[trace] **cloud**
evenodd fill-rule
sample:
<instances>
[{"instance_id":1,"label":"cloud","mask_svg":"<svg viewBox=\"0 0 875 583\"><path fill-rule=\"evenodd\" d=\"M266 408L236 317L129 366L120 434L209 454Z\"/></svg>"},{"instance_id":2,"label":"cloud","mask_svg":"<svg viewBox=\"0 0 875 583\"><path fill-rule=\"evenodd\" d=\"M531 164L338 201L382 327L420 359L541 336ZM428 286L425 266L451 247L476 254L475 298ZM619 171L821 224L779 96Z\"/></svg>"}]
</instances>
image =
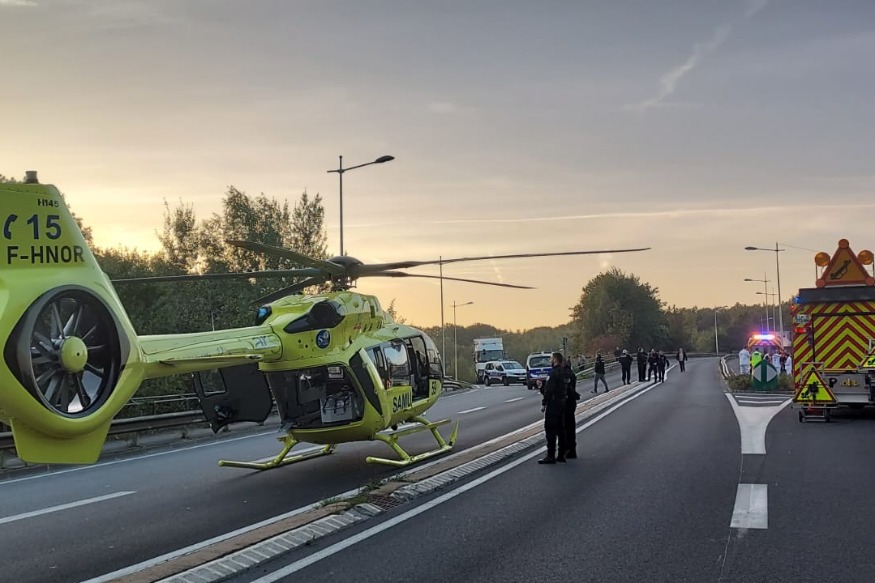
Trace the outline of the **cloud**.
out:
<instances>
[{"instance_id":1,"label":"cloud","mask_svg":"<svg viewBox=\"0 0 875 583\"><path fill-rule=\"evenodd\" d=\"M745 11L745 17L750 18L754 16L763 10L769 4L769 0L747 0L747 7Z\"/></svg>"},{"instance_id":2,"label":"cloud","mask_svg":"<svg viewBox=\"0 0 875 583\"><path fill-rule=\"evenodd\" d=\"M795 215L812 216L823 212L840 210L849 211L875 210L875 203L854 203L852 204L828 204L818 205L814 204L786 206L740 206L736 208L720 208L678 209L658 211L624 212L533 217L509 218L487 218L455 219L418 222L419 225L477 224L500 223L510 224L543 223L567 221L581 221L644 218L665 218L684 219L700 217L730 217L767 216L771 213L779 213L783 215ZM384 223L352 224L349 228L370 228L402 225L404 223Z\"/></svg>"},{"instance_id":3,"label":"cloud","mask_svg":"<svg viewBox=\"0 0 875 583\"><path fill-rule=\"evenodd\" d=\"M37 2L30 0L0 0L0 7L4 6L15 7L32 7L37 6Z\"/></svg>"},{"instance_id":4,"label":"cloud","mask_svg":"<svg viewBox=\"0 0 875 583\"><path fill-rule=\"evenodd\" d=\"M704 43L693 45L692 53L685 62L670 70L661 77L659 83L659 90L655 96L639 103L625 105L624 109L635 111L639 114L653 108L670 106L674 104L665 100L673 95L682 79L694 71L706 57L717 50L730 38L732 31L732 24L727 24L717 28L710 39ZM746 0L745 18L749 19L756 15L766 8L770 0Z\"/></svg>"},{"instance_id":5,"label":"cloud","mask_svg":"<svg viewBox=\"0 0 875 583\"><path fill-rule=\"evenodd\" d=\"M674 94L681 80L697 68L705 57L715 51L729 39L733 28L729 25L725 25L717 28L711 38L705 43L694 45L691 54L685 62L665 73L660 79L657 95L640 103L627 105L625 109L630 109L640 113L652 108L665 106L665 100Z\"/></svg>"}]
</instances>

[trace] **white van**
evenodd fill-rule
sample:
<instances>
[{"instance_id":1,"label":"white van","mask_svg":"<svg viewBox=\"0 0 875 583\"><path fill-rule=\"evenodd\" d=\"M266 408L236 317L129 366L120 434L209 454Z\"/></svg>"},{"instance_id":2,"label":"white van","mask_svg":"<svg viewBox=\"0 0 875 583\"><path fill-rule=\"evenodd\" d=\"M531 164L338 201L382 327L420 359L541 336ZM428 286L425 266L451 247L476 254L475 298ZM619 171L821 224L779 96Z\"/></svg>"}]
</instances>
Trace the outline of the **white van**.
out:
<instances>
[{"instance_id":1,"label":"white van","mask_svg":"<svg viewBox=\"0 0 875 583\"><path fill-rule=\"evenodd\" d=\"M506 360L500 361L491 361L486 363L484 370L484 385L489 386L493 383L500 382L506 386L512 383L526 383L526 371L521 364L515 361Z\"/></svg>"},{"instance_id":2,"label":"white van","mask_svg":"<svg viewBox=\"0 0 875 583\"><path fill-rule=\"evenodd\" d=\"M546 382L552 367L551 361L552 357L552 352L531 353L526 360L526 383L529 390L536 389L536 381L540 380Z\"/></svg>"}]
</instances>

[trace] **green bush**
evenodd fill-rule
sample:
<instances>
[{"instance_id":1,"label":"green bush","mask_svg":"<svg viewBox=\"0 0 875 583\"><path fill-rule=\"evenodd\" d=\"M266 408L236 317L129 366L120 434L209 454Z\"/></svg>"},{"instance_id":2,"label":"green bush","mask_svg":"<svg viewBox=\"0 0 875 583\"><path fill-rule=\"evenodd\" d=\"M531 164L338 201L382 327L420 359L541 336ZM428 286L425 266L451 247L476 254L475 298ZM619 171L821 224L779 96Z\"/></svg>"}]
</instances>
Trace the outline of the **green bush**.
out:
<instances>
[{"instance_id":1,"label":"green bush","mask_svg":"<svg viewBox=\"0 0 875 583\"><path fill-rule=\"evenodd\" d=\"M747 375L732 375L726 379L727 384L732 392L738 392L753 391L751 377ZM789 375L780 375L776 392L795 392L793 377Z\"/></svg>"}]
</instances>

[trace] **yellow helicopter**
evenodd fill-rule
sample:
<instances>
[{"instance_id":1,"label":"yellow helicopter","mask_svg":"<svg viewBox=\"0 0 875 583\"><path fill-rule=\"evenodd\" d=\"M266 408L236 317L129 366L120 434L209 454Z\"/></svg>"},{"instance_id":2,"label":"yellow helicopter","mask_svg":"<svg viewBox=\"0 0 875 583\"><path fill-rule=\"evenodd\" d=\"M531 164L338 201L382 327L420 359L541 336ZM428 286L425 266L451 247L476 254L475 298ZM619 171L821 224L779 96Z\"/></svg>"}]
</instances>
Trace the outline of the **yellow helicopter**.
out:
<instances>
[{"instance_id":1,"label":"yellow helicopter","mask_svg":"<svg viewBox=\"0 0 875 583\"><path fill-rule=\"evenodd\" d=\"M437 429L451 420L431 421L423 416L442 394L443 366L435 343L421 331L393 321L374 296L349 291L359 277L439 277L397 271L416 266L490 259L633 252L647 249L560 252L368 264L347 256L319 260L292 251L246 241L228 242L244 249L284 257L303 267L299 269L117 280L117 284L231 277L285 276L305 279L260 299L254 326L189 334L137 336L108 276L101 270L55 186L39 184L33 172L23 184L0 184L0 223L3 227L0 266L0 338L4 339L0 376L0 420L11 427L19 458L32 463L94 463L98 458L113 418L147 378L191 374L203 410L214 431L236 421L265 421L276 402L282 425L282 451L269 462L220 461L220 465L264 470L332 453L339 443L376 440L389 444L399 459L368 457L365 461L402 467L452 449L459 423L446 441ZM398 443L398 437L429 430L437 442L435 449L411 457ZM291 448L302 442L323 445L317 451L289 456ZM447 280L529 289L523 286L443 276ZM333 291L310 295L303 293L309 287L329 283Z\"/></svg>"}]
</instances>

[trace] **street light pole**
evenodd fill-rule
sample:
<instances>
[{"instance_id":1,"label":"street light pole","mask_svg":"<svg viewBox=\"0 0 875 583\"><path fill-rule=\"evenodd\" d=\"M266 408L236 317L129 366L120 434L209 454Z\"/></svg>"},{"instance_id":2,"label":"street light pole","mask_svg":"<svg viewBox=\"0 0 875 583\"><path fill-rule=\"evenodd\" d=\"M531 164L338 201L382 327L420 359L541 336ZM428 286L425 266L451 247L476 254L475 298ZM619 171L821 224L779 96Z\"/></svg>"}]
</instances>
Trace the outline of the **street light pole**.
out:
<instances>
[{"instance_id":1,"label":"street light pole","mask_svg":"<svg viewBox=\"0 0 875 583\"><path fill-rule=\"evenodd\" d=\"M777 240L775 246L776 263L777 285L777 302L779 323L778 321L780 335L781 351L784 347L784 335L783 312L782 306L783 298L781 294L780 266L779 259L779 254L780 250Z\"/></svg>"},{"instance_id":2,"label":"street light pole","mask_svg":"<svg viewBox=\"0 0 875 583\"><path fill-rule=\"evenodd\" d=\"M442 345L441 358L446 359L446 338L445 329L444 306L444 296L442 272L442 256L439 256L440 289L441 315L441 335Z\"/></svg>"},{"instance_id":3,"label":"street light pole","mask_svg":"<svg viewBox=\"0 0 875 583\"><path fill-rule=\"evenodd\" d=\"M456 308L459 307L473 304L475 302L472 301L460 304L457 304L454 299L453 304L454 330L454 378L458 381L458 367L457 350L458 346L457 339Z\"/></svg>"},{"instance_id":4,"label":"street light pole","mask_svg":"<svg viewBox=\"0 0 875 583\"><path fill-rule=\"evenodd\" d=\"M339 165L337 169L326 171L329 173L337 173L339 177L339 188L340 232L340 255L344 256L343 223L343 174L348 171L375 164L381 164L395 159L390 155L384 155L371 162L345 168L343 166L343 155L339 156Z\"/></svg>"},{"instance_id":5,"label":"street light pole","mask_svg":"<svg viewBox=\"0 0 875 583\"><path fill-rule=\"evenodd\" d=\"M749 251L755 251L757 250L775 252L776 256L777 293L778 317L778 323L782 347L784 340L783 307L782 309L783 298L781 290L780 277L780 270L779 253L786 250L781 248L779 242L776 241L774 249L768 248L762 248L750 246L744 248ZM811 251L811 250L805 248L797 247L795 248ZM791 245L783 244L787 247L794 247Z\"/></svg>"},{"instance_id":6,"label":"street light pole","mask_svg":"<svg viewBox=\"0 0 875 583\"><path fill-rule=\"evenodd\" d=\"M769 280L765 278L765 273L763 280L749 278L745 278L744 281L751 282L760 282L764 283L764 290L767 296L768 294L768 290L767 285L769 282ZM767 300L768 299L764 298L764 302L765 318L766 328L768 328L769 317L768 310L768 305Z\"/></svg>"},{"instance_id":7,"label":"street light pole","mask_svg":"<svg viewBox=\"0 0 875 583\"><path fill-rule=\"evenodd\" d=\"M719 355L719 341L718 336L717 317L717 313L719 308L714 308L714 322L715 344L715 353Z\"/></svg>"}]
</instances>

